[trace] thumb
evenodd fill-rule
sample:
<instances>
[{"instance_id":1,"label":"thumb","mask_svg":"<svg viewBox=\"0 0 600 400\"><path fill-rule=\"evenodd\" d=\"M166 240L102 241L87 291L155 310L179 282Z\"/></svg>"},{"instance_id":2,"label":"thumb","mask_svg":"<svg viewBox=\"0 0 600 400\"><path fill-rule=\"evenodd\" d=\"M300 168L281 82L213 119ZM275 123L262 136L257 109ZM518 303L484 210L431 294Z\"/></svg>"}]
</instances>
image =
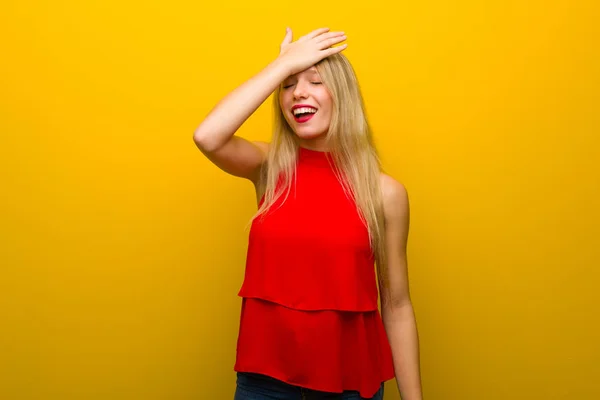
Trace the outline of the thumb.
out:
<instances>
[{"instance_id":1,"label":"thumb","mask_svg":"<svg viewBox=\"0 0 600 400\"><path fill-rule=\"evenodd\" d=\"M287 27L286 28L286 34L281 45L283 46L284 45L290 44L293 40L293 34L291 28Z\"/></svg>"}]
</instances>

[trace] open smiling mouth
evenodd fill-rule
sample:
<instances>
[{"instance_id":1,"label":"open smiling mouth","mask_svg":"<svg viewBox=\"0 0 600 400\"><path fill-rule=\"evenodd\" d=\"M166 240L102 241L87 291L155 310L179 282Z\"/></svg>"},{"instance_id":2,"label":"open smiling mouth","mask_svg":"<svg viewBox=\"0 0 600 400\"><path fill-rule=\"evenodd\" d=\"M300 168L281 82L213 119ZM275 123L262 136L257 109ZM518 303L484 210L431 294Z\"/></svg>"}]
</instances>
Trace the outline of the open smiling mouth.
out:
<instances>
[{"instance_id":1,"label":"open smiling mouth","mask_svg":"<svg viewBox=\"0 0 600 400\"><path fill-rule=\"evenodd\" d=\"M318 110L316 108L310 107L300 107L302 108L297 108L292 111L292 112L294 116L294 120L299 123L304 123L308 121L314 117Z\"/></svg>"}]
</instances>

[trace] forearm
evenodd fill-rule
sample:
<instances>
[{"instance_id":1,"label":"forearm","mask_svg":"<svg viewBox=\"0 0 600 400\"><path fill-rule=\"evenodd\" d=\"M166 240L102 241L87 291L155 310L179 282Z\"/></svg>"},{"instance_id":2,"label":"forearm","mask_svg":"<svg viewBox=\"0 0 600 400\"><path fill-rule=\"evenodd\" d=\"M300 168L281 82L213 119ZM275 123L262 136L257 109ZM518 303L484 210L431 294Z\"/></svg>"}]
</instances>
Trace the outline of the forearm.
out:
<instances>
[{"instance_id":1,"label":"forearm","mask_svg":"<svg viewBox=\"0 0 600 400\"><path fill-rule=\"evenodd\" d=\"M414 311L410 303L405 305L382 310L382 315L384 324L392 352L396 379L401 396L403 400L422 400L422 391L420 373L419 348L419 342Z\"/></svg>"},{"instance_id":2,"label":"forearm","mask_svg":"<svg viewBox=\"0 0 600 400\"><path fill-rule=\"evenodd\" d=\"M194 136L195 141L205 149L211 151L219 148L229 140L241 126L273 92L283 80L287 78L289 68L277 58L257 74L232 91L218 103L205 118L195 131Z\"/></svg>"}]
</instances>

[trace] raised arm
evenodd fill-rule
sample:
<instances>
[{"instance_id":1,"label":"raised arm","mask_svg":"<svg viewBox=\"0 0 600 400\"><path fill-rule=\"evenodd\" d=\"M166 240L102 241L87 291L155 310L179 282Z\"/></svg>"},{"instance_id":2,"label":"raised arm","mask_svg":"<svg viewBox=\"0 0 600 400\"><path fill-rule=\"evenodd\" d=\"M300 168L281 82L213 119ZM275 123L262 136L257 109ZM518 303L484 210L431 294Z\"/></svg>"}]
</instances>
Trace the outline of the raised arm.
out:
<instances>
[{"instance_id":1,"label":"raised arm","mask_svg":"<svg viewBox=\"0 0 600 400\"><path fill-rule=\"evenodd\" d=\"M291 30L289 28L281 45L280 55L257 74L232 91L215 106L194 132L194 141L203 154L222 170L233 175L249 179L256 183L259 175L260 167L266 160L270 144L262 142L252 142L234 135L241 126L288 76L298 73L308 68L327 56L343 50L345 45L333 48L331 46L344 40L343 32L328 32L329 28L321 28L310 33L293 42Z\"/></svg>"}]
</instances>

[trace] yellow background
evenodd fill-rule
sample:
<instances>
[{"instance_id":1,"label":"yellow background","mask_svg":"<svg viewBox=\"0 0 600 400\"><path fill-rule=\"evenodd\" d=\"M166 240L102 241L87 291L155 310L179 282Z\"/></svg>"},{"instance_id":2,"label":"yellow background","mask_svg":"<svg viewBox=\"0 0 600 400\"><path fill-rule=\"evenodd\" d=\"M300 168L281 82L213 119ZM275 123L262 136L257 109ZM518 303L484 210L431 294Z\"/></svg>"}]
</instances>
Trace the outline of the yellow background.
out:
<instances>
[{"instance_id":1,"label":"yellow background","mask_svg":"<svg viewBox=\"0 0 600 400\"><path fill-rule=\"evenodd\" d=\"M0 15L0 177L2 184L0 246L0 399L49 399L231 399L235 388L234 361L240 301L236 296L243 274L247 236L246 223L256 208L251 184L218 171L193 145L192 132L219 99L261 69L277 55L286 24L299 36L324 25L347 32L349 48L345 52L356 68L386 170L407 186L411 197L412 219L409 249L411 290L419 324L425 399L433 400L600 399L599 265L600 150L600 7L595 1L531 1L311 2L94 1L57 1L4 1ZM238 133L247 138L265 140L270 138L271 108L268 100ZM393 380L387 386L386 399L399 399Z\"/></svg>"}]
</instances>

